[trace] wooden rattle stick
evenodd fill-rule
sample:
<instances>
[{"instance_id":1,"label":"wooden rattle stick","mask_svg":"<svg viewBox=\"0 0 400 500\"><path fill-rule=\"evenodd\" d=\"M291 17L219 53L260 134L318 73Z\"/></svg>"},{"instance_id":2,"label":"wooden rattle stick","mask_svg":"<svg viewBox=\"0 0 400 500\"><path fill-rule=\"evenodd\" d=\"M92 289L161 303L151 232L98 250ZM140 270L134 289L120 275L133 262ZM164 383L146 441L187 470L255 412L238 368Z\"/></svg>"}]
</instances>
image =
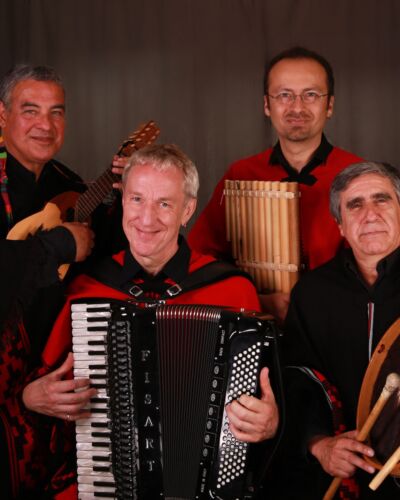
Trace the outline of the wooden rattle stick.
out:
<instances>
[{"instance_id":1,"label":"wooden rattle stick","mask_svg":"<svg viewBox=\"0 0 400 500\"><path fill-rule=\"evenodd\" d=\"M400 386L400 376L396 373L390 373L386 379L385 385L379 397L360 431L357 436L356 440L362 443L366 439L371 429L386 403L394 391L398 390ZM342 479L343 478L335 477L323 498L323 500L332 500L337 490L341 483Z\"/></svg>"},{"instance_id":2,"label":"wooden rattle stick","mask_svg":"<svg viewBox=\"0 0 400 500\"><path fill-rule=\"evenodd\" d=\"M380 471L369 484L369 488L375 491L381 484L384 480L391 472L400 460L400 445L391 456L385 463Z\"/></svg>"}]
</instances>

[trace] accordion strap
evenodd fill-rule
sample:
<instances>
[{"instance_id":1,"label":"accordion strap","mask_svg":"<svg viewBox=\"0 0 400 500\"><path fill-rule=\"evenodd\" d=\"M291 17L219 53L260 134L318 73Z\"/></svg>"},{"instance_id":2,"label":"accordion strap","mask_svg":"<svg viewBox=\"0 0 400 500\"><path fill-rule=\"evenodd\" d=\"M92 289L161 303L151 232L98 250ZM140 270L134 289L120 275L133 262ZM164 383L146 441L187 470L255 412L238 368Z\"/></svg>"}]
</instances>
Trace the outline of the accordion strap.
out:
<instances>
[{"instance_id":1,"label":"accordion strap","mask_svg":"<svg viewBox=\"0 0 400 500\"><path fill-rule=\"evenodd\" d=\"M250 275L231 264L220 260L216 260L209 263L187 275L180 283L173 284L156 300L162 300L177 296L192 290L198 289L232 277L244 277L252 282ZM132 287L132 283L127 284L121 283L121 276L122 266L112 258L108 258L101 261L100 265L94 266L89 270L87 274L98 281L117 290L136 296L140 296L140 300L144 299L140 290L140 286L136 286ZM138 294L130 292L134 288L140 291Z\"/></svg>"}]
</instances>

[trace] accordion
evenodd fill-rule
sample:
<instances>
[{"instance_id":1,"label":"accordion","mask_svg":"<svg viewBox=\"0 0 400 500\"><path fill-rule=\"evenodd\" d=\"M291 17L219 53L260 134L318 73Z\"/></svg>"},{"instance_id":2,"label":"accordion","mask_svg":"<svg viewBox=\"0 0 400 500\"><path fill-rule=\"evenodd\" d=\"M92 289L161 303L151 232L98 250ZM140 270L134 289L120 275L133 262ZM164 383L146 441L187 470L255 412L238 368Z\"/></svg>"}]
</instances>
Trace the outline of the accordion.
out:
<instances>
[{"instance_id":1,"label":"accordion","mask_svg":"<svg viewBox=\"0 0 400 500\"><path fill-rule=\"evenodd\" d=\"M154 499L241 499L254 498L275 446L274 440L251 444L237 440L230 431L225 406L244 393L259 395L259 373L263 366L269 366L271 383L278 400L281 393L276 330L272 320L255 315L202 305L157 305L145 308L127 302L103 299L85 299L72 303L72 324L75 378L88 377L99 392L90 402L91 418L77 420L76 431L79 498Z\"/></svg>"}]
</instances>

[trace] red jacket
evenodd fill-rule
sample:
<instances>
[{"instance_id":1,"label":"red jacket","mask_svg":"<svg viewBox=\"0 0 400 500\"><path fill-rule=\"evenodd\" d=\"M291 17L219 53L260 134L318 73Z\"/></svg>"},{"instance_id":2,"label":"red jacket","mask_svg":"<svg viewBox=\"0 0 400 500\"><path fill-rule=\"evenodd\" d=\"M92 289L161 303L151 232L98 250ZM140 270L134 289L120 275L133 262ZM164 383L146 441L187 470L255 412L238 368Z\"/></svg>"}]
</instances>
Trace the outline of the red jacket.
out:
<instances>
[{"instance_id":1,"label":"red jacket","mask_svg":"<svg viewBox=\"0 0 400 500\"><path fill-rule=\"evenodd\" d=\"M358 157L335 146L328 156L326 162L318 166L312 171L312 175L317 178L317 182L312 186L300 184L300 215L302 254L307 267L314 268L333 258L342 241L337 225L329 211L329 189L334 178L338 173L351 164L362 160ZM197 220L189 235L188 241L191 247L200 252L222 257L230 256L230 246L225 237L225 213L223 192L225 179L236 180L251 180L280 181L288 175L285 169L279 165L271 165L269 161L272 150L271 148L259 154L233 163L216 187L210 201Z\"/></svg>"},{"instance_id":2,"label":"red jacket","mask_svg":"<svg viewBox=\"0 0 400 500\"><path fill-rule=\"evenodd\" d=\"M57 319L43 353L43 364L50 368L60 363L71 349L71 334L70 301L77 298L92 297L98 297L113 298L123 300L134 300L132 296L108 286L87 275L81 275L72 282L68 290L68 299ZM234 276L181 294L176 297L169 298L166 302L170 304L200 304L230 307L237 309L255 310L260 311L258 296L252 283L246 278L242 276ZM209 263L215 261L214 257L203 255L192 251L188 272L190 274ZM125 252L123 251L112 258L122 265Z\"/></svg>"}]
</instances>

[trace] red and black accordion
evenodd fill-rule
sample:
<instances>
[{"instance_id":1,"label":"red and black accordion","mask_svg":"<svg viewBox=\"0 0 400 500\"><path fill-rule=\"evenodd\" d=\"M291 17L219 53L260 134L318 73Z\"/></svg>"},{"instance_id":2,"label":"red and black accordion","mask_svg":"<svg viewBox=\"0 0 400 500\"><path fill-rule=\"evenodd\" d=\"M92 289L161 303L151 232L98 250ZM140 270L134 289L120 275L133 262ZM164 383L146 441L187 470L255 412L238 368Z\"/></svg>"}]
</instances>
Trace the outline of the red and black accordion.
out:
<instances>
[{"instance_id":1,"label":"red and black accordion","mask_svg":"<svg viewBox=\"0 0 400 500\"><path fill-rule=\"evenodd\" d=\"M251 444L238 441L230 431L224 406L244 393L258 395L260 369L269 365L271 382L275 392L281 394L275 322L254 315L203 305L158 305L145 308L126 302L103 299L86 299L72 303L73 348L75 361L74 374L76 378L89 377L99 393L90 403L91 418L78 420L76 428L79 499L104 498L153 500L159 498L182 499L249 499L254 497L273 450L271 442Z\"/></svg>"}]
</instances>

